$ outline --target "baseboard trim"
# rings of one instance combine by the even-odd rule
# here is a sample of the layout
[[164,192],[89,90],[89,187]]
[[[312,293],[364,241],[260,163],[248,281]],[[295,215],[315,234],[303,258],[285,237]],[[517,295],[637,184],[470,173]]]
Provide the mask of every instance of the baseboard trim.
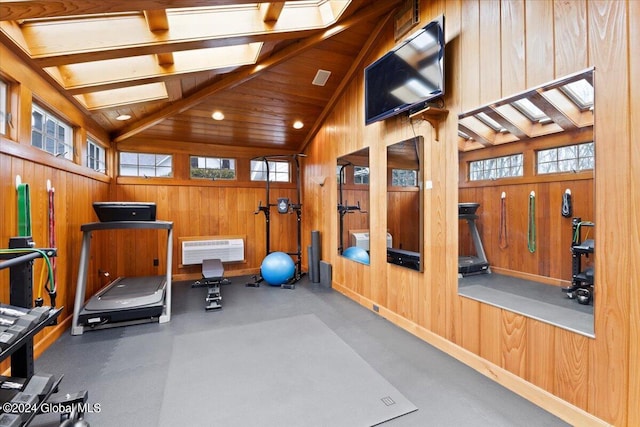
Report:
[[611,425],[580,408],[575,406],[564,400],[510,372],[492,363],[448,340],[372,301],[333,281],[333,289],[339,292],[368,309],[378,314],[389,321],[440,350],[529,401],[572,425],[602,427]]

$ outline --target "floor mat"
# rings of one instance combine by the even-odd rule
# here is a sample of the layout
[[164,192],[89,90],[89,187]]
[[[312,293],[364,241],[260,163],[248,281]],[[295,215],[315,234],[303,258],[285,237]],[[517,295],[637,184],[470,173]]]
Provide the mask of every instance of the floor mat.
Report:
[[160,417],[161,426],[189,425],[242,426],[325,426],[338,427],[373,426],[416,410],[416,406],[409,401],[315,315],[303,315],[247,325],[182,335],[175,337]]

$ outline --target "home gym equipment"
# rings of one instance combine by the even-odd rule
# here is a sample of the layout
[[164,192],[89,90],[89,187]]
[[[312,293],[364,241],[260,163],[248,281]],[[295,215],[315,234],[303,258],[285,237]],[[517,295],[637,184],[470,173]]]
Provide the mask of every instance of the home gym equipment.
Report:
[[[171,309],[171,284],[173,233],[173,222],[155,220],[155,203],[118,202],[97,202],[92,205],[101,222],[84,224],[80,227],[83,235],[71,331],[72,335],[81,335],[86,328],[97,329],[154,321],[165,323],[170,321]],[[88,274],[91,242],[93,232],[107,230],[135,230],[137,229],[148,229],[167,230],[166,257],[166,274],[162,276],[119,277],[99,291],[84,304]]]
[[529,196],[528,213],[528,218],[527,241],[527,246],[530,253],[534,253],[536,250],[536,232],[535,209],[535,192],[532,190]]
[[387,247],[387,262],[390,263],[403,266],[407,268],[413,269],[420,272],[420,253],[397,248]]
[[272,252],[264,258],[260,269],[262,278],[271,286],[280,286],[293,278],[295,273],[295,266],[293,261],[287,253],[281,252]]
[[344,250],[342,254],[345,257],[354,261],[360,262],[360,263],[368,265],[370,264],[370,259],[369,255],[366,250],[355,246],[351,246]]
[[204,259],[202,263],[202,281],[197,281],[192,284],[192,288],[202,287],[206,286],[208,288],[205,300],[206,304],[205,309],[206,311],[215,310],[222,308],[221,301],[222,301],[221,290],[221,285],[225,285],[230,283],[228,279],[224,278],[224,268],[221,259]]
[[29,184],[25,183],[22,183],[20,175],[16,175],[17,206],[17,236],[31,236],[31,206]]
[[[11,377],[0,376],[0,401],[2,405],[0,409],[0,427],[9,426],[27,426],[50,405],[56,405],[61,411],[61,421],[69,420],[74,425],[84,419],[83,409],[88,398],[87,391],[62,395],[56,398],[53,394],[58,392],[58,388],[62,380],[63,375],[35,374],[33,340],[34,336],[46,327],[54,324],[63,309],[49,306],[32,307],[33,261],[39,258],[44,258],[51,276],[52,272],[50,259],[56,257],[58,251],[54,248],[36,249],[31,236],[20,236],[9,239],[9,249],[0,249],[0,270],[9,268],[9,284],[10,304],[0,304],[0,315],[2,320],[0,328],[0,361],[11,358]],[[84,425],[89,425],[85,420]]]
[[475,249],[476,255],[460,255],[458,261],[458,273],[462,276],[473,274],[490,273],[490,268],[477,227],[476,221],[479,217],[476,213],[480,205],[479,203],[458,203],[458,214],[459,220],[465,220],[468,225],[473,245]]
[[566,189],[562,196],[561,215],[566,218],[570,218],[572,216],[573,212],[572,200],[571,191],[570,189]]
[[572,281],[571,286],[562,289],[570,299],[575,299],[581,304],[587,305],[591,302],[593,297],[594,277],[594,270],[592,266],[582,269],[582,256],[589,257],[589,255],[594,253],[594,239],[588,239],[588,233],[585,233],[585,238],[582,237],[582,227],[594,227],[594,223],[589,221],[583,221],[578,217],[572,219],[572,224],[573,236],[571,245],[572,261]]
[[345,168],[354,165],[350,162],[346,162],[340,165],[338,181],[338,187],[339,199],[337,208],[339,215],[339,233],[340,237],[338,250],[339,254],[343,254],[344,248],[344,218],[346,214],[357,212],[364,213],[368,212],[361,210],[360,204],[359,200],[355,205],[349,205],[347,201],[343,201],[343,187]]
[[507,223],[506,218],[506,193],[502,191],[501,198],[500,218],[499,237],[499,249],[506,249],[508,246]]
[[[302,268],[301,215],[302,210],[301,197],[301,178],[299,158],[307,156],[303,154],[295,154],[293,155],[279,155],[258,157],[251,160],[264,162],[265,166],[266,180],[266,204],[262,206],[262,201],[260,201],[257,209],[253,214],[258,214],[262,212],[265,216],[266,228],[266,256],[271,255],[270,242],[270,211],[271,207],[276,207],[279,214],[288,214],[295,213],[297,224],[297,251],[285,253],[296,258],[294,273],[290,279],[279,285],[285,289],[295,289],[295,283],[299,281],[304,275]],[[269,165],[269,161],[282,160],[292,160],[295,166],[296,176],[296,186],[297,202],[293,203],[287,198],[278,198],[275,204],[270,202],[270,189],[271,183]],[[254,276],[254,281],[245,284],[249,287],[259,287],[264,278],[261,276]]]

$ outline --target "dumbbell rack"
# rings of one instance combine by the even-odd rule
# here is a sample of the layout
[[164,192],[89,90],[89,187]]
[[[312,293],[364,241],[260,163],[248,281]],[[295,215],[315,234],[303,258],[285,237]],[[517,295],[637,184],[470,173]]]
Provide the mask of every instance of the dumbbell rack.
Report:
[[[11,388],[7,390],[3,387],[2,403],[12,402],[16,408],[32,408],[45,402],[52,403],[49,399],[57,391],[63,375],[34,375],[34,360],[33,339],[36,334],[46,327],[54,324],[64,308],[32,309],[33,294],[32,290],[33,276],[33,260],[43,257],[39,252],[25,252],[27,253],[0,254],[0,270],[10,268],[10,305],[4,305],[5,308],[31,313],[38,311],[38,320],[20,328],[20,332],[10,333],[10,340],[3,336],[5,344],[0,343],[0,362],[11,357],[11,378],[1,377],[3,383],[8,382],[18,385],[23,384],[20,389]],[[35,410],[19,413],[4,413],[4,404],[0,413],[0,426],[28,426],[41,411]],[[86,391],[65,396],[61,401],[54,403],[72,404],[85,403],[88,395]],[[9,248],[32,248],[32,242],[30,237],[10,238]],[[56,256],[56,249],[40,249],[50,257]]]

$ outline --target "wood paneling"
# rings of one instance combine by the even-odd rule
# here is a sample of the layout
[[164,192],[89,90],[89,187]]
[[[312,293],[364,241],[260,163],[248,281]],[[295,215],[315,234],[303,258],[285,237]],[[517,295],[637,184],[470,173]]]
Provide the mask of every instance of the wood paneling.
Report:
[[[367,307],[377,306],[381,315],[454,355],[575,425],[596,425],[602,421],[622,426],[638,425],[638,297],[632,296],[633,266],[640,255],[639,229],[635,217],[624,213],[638,211],[637,166],[640,154],[635,139],[639,120],[632,120],[638,85],[632,77],[640,55],[638,39],[638,7],[632,2],[602,1],[479,1],[421,1],[422,24],[444,11],[447,19],[447,93],[444,100],[450,115],[440,124],[440,141],[435,141],[431,126],[397,117],[367,127],[356,113],[362,111],[361,79],[356,79],[345,91],[307,151],[314,168],[305,170],[310,176],[328,172],[337,155],[367,146],[371,147],[371,266],[355,266],[324,250],[322,255],[333,264],[334,287]],[[583,174],[560,179],[533,177],[532,163],[527,163],[524,182],[508,181],[483,188],[465,184],[461,173],[460,201],[480,201],[480,227],[491,262],[515,270],[562,280],[570,279],[571,220],[559,216],[561,194],[570,187],[574,197],[574,215],[595,221],[595,239],[608,249],[592,257],[596,267],[595,340],[503,310],[457,296],[456,262],[458,247],[458,228],[464,232],[456,217],[458,197],[457,113],[592,66],[596,68],[596,170],[594,176]],[[376,210],[385,213],[388,203],[385,189],[375,180],[377,170],[384,171],[385,160],[375,153],[407,136],[424,135],[426,179],[432,181],[433,189],[425,193],[425,273],[407,272],[384,263],[384,232],[389,226]],[[526,209],[529,191],[536,190],[538,238],[536,254],[529,253],[526,244]],[[502,251],[497,243],[500,192],[507,191],[509,247]],[[367,64],[390,48],[393,33],[383,29],[381,42],[374,47]],[[315,225],[334,227],[338,224],[312,206]],[[337,193],[330,187],[320,195],[332,206]],[[524,380],[515,384],[505,371]],[[323,239],[336,239],[330,230]],[[457,344],[471,352],[471,356],[451,343]]]

